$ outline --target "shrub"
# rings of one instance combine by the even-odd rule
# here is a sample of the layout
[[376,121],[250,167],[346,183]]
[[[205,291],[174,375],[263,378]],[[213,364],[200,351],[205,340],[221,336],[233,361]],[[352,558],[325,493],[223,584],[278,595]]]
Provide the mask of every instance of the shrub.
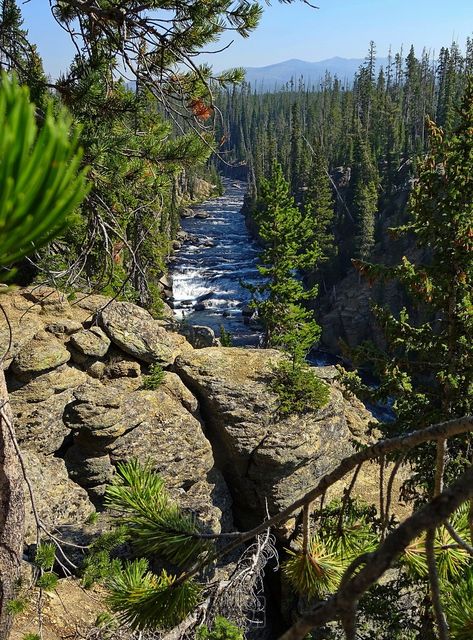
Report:
[[271,390],[277,394],[279,400],[278,411],[282,416],[294,413],[302,413],[319,409],[327,403],[330,395],[329,387],[316,375],[311,367],[305,363],[294,363],[288,360],[281,360],[273,369],[270,385]]
[[162,383],[164,379],[164,371],[161,365],[157,363],[151,365],[149,369],[149,375],[144,376],[143,381],[143,388],[147,390],[154,390],[158,388]]

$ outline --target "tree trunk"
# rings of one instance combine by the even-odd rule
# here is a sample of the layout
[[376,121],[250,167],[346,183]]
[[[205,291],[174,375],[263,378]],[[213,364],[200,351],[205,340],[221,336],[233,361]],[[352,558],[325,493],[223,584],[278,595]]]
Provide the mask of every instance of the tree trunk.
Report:
[[[23,547],[24,513],[23,478],[19,459],[16,453],[8,424],[0,414],[0,640],[7,640],[12,621],[8,611],[7,604],[15,595],[16,584],[19,574]],[[4,373],[0,366],[0,402],[3,412],[12,426],[12,414],[8,399],[8,393]]]

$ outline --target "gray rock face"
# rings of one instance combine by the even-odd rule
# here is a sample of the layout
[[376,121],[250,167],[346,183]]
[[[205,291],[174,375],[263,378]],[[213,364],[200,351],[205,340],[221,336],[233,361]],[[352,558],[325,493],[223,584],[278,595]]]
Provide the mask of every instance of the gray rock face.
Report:
[[81,353],[87,356],[100,358],[105,356],[110,346],[110,340],[104,332],[98,327],[93,327],[89,330],[83,330],[73,334],[70,340],[71,345]]
[[44,401],[54,395],[79,386],[87,380],[87,376],[83,371],[76,367],[65,364],[53,370],[38,376],[26,383],[16,382],[12,382],[12,392],[11,397],[14,402],[22,402],[35,403]]
[[[53,289],[38,288],[17,291],[6,295],[2,301],[13,329],[13,339],[0,328],[0,346],[9,352],[2,365],[6,368],[17,436],[28,463],[28,474],[38,501],[41,516],[49,526],[73,525],[80,532],[84,520],[92,510],[91,499],[99,503],[118,463],[136,457],[143,462],[150,461],[163,476],[171,493],[183,505],[197,514],[210,532],[231,526],[231,499],[223,477],[215,468],[212,450],[199,419],[197,400],[174,372],[166,372],[162,386],[155,391],[143,391],[140,362],[170,365],[178,354],[193,350],[183,336],[167,332],[160,321],[133,304],[112,302],[103,296],[78,296],[71,304],[66,297]],[[94,315],[103,308],[100,327],[87,328]],[[30,519],[28,526],[28,541],[33,541],[34,529]]]
[[[166,331],[161,323],[139,307],[98,296],[79,298],[72,307],[65,297],[50,289],[7,294],[3,302],[13,326],[13,342],[4,366],[12,365],[7,373],[18,438],[30,462],[32,484],[44,502],[45,520],[56,525],[81,522],[92,509],[90,499],[99,504],[118,463],[135,458],[152,464],[163,477],[173,497],[197,514],[210,532],[231,527],[231,499],[226,482],[231,484],[239,525],[245,528],[261,521],[266,516],[266,500],[272,514],[302,494],[351,450],[351,436],[363,437],[371,416],[357,400],[351,399],[336,385],[333,368],[320,368],[317,373],[331,384],[330,402],[320,411],[279,420],[276,414],[277,400],[267,386],[272,363],[281,357],[277,351],[212,347],[194,350],[184,337]],[[140,362],[173,366],[155,391],[144,390]],[[357,494],[374,503],[378,480],[360,474]],[[85,329],[99,309],[101,328]],[[0,332],[0,345],[6,337]]]
[[165,366],[172,364],[181,351],[186,349],[186,343],[185,338],[176,334],[169,333],[146,311],[128,302],[112,302],[100,314],[100,322],[105,332],[116,345],[125,352],[140,360],[149,363],[157,362]]
[[70,430],[63,421],[64,409],[72,398],[72,390],[69,389],[61,393],[56,393],[43,401],[34,403],[17,400],[12,393],[12,405],[16,434],[20,445],[25,448],[46,454],[53,454],[61,447]]
[[[223,479],[215,470],[211,446],[203,434],[201,424],[165,386],[154,391],[146,391],[134,388],[131,379],[129,384],[103,384],[96,382],[85,385],[74,392],[74,400],[66,407],[65,418],[66,425],[76,433],[73,446],[67,451],[65,460],[71,478],[87,489],[93,500],[100,500],[107,484],[113,476],[115,464],[135,458],[152,464],[165,480],[168,488],[182,505],[193,509],[210,530],[219,531],[223,512],[225,522],[229,522],[228,510],[231,501]],[[181,390],[191,406],[195,407],[188,396]],[[174,374],[167,373],[168,383]]]
[[203,348],[217,346],[217,343],[214,331],[210,327],[195,325],[183,325],[180,332],[186,337],[192,346],[196,349],[201,349]]
[[264,519],[267,501],[269,512],[274,514],[305,493],[325,473],[335,466],[340,459],[351,452],[350,438],[357,423],[366,427],[371,415],[359,404],[351,409],[349,422],[346,416],[346,403],[340,390],[332,385],[330,401],[322,410],[280,420],[276,414],[276,398],[267,385],[271,364],[281,356],[278,352],[267,350],[227,348],[210,348],[195,351],[176,360],[175,369],[187,385],[197,396],[213,442],[218,461],[232,490],[239,526],[250,527]]
[[140,377],[141,373],[141,368],[139,363],[135,361],[122,359],[116,362],[113,362],[108,365],[105,370],[105,375],[112,379],[121,378],[125,377],[136,378]]
[[[69,525],[73,524],[82,525],[94,508],[85,490],[69,479],[65,465],[63,460],[51,456],[47,456],[30,450],[22,452],[28,477],[34,488],[35,502],[39,517],[49,529],[63,525]],[[31,505],[27,496],[25,509],[26,523],[26,532],[25,539],[28,544],[36,542],[36,524],[34,519]],[[25,486],[25,494],[28,494]]]
[[41,332],[35,336],[35,338],[20,348],[12,363],[12,370],[18,377],[27,379],[33,375],[42,373],[55,368],[69,361],[71,356],[69,352],[61,342],[49,334]]
[[137,394],[133,396],[126,395],[121,387],[103,385],[98,380],[75,389],[73,400],[66,408],[64,419],[70,430],[79,431],[81,441],[107,441],[115,439],[129,430],[134,428],[142,421],[147,409],[146,399]]
[[164,379],[162,385],[162,389],[181,403],[192,415],[197,416],[199,408],[198,402],[196,398],[184,384],[177,374],[167,371],[164,374]]
[[142,461],[149,461],[164,479],[168,488],[182,506],[190,508],[196,513],[209,531],[220,531],[222,517],[227,526],[231,518],[228,511],[231,501],[223,479],[219,473],[215,471],[212,450],[209,442],[204,436],[200,422],[186,410],[176,398],[169,395],[163,387],[151,392],[137,392],[140,404],[147,407],[145,418],[136,428],[127,432],[107,447],[113,463],[136,458]]

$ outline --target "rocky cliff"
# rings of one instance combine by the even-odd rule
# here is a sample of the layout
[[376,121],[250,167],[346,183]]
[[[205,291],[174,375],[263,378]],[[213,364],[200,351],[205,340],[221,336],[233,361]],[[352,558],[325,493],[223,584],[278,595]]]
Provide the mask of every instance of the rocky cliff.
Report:
[[[271,364],[281,356],[275,351],[214,347],[195,349],[182,336],[171,330],[170,320],[153,318],[148,312],[130,303],[113,301],[105,297],[79,295],[70,300],[54,289],[39,286],[2,294],[1,302],[8,322],[1,323],[0,344],[15,420],[15,427],[39,514],[46,526],[65,532],[72,529],[80,532],[90,513],[101,506],[104,489],[114,474],[117,463],[133,457],[151,463],[164,478],[169,489],[184,507],[191,509],[210,532],[229,530],[235,525],[245,529],[285,506],[312,487],[315,481],[352,450],[352,438],[363,439],[371,416],[359,401],[347,395],[334,380],[334,368],[320,368],[317,372],[331,387],[330,403],[321,410],[283,419],[276,417],[276,399],[267,386]],[[370,478],[369,470],[359,480],[357,490],[368,502],[376,499],[377,477]],[[164,381],[154,390],[145,389],[144,380],[154,362],[165,368]],[[27,517],[26,544],[35,541],[35,522],[29,507]]]

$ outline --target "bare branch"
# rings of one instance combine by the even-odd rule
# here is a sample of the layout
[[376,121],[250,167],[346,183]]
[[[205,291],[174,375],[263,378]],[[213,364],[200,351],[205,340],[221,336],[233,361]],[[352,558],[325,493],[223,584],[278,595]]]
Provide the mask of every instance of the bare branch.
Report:
[[427,530],[425,548],[426,546],[426,554],[428,569],[432,603],[435,618],[439,635],[439,640],[449,640],[448,626],[441,602],[439,578],[436,563],[434,546],[436,529],[432,528]]

